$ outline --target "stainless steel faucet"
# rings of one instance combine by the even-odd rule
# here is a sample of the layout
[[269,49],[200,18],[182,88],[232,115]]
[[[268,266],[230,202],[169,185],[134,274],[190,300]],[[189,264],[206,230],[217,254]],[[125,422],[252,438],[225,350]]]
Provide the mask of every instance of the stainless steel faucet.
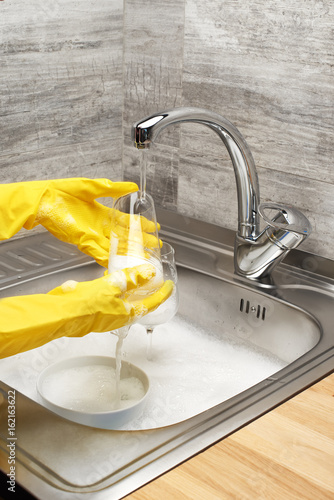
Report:
[[[184,107],[156,113],[135,123],[132,130],[132,134],[135,145],[138,149],[147,149],[154,142],[161,130],[170,125],[182,122],[190,122],[201,123],[216,132],[226,146],[234,168],[238,197],[238,227],[234,252],[236,273],[251,279],[259,279],[268,276],[272,270],[285,256],[292,248],[296,248],[309,234],[311,230],[311,226],[307,218],[294,207],[267,203],[260,205],[259,187],[257,173],[252,155],[247,143],[237,128],[224,117],[216,113],[201,108]],[[260,214],[268,225],[261,233],[259,221]],[[272,218],[268,217],[268,212],[272,210],[279,210]]]

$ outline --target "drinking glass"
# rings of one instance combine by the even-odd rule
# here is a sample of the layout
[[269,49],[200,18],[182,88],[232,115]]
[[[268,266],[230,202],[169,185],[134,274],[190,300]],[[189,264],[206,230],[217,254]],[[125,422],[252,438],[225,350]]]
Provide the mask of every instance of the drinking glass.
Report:
[[[155,283],[158,281],[158,285],[162,285],[162,269],[160,255],[160,244],[158,236],[158,226],[155,211],[154,202],[151,196],[147,194],[143,197],[140,192],[135,192],[119,198],[114,202],[111,219],[110,249],[108,271],[110,273],[114,271],[147,263],[154,265],[156,269]],[[152,288],[152,279],[149,285]]]
[[[137,291],[131,294],[131,300],[139,299],[159,288],[163,283],[163,268],[160,253],[160,243],[158,235],[158,228],[153,198],[149,195],[141,190],[140,191],[123,196],[115,200],[111,214],[111,222],[110,245],[108,268],[109,273],[127,268],[149,263],[155,267],[156,271],[155,277]],[[126,337],[130,327],[125,326],[113,332],[118,336],[116,348],[116,393],[119,393],[119,383],[118,383],[121,366],[123,341]]]
[[141,325],[145,326],[148,337],[147,358],[151,361],[153,352],[152,337],[154,329],[157,325],[166,323],[172,319],[178,310],[179,300],[178,283],[177,270],[175,260],[175,252],[173,247],[167,242],[163,242],[163,245],[161,249],[161,260],[163,276],[163,280],[172,280],[174,283],[174,288],[171,296],[154,311],[142,317],[138,322]]

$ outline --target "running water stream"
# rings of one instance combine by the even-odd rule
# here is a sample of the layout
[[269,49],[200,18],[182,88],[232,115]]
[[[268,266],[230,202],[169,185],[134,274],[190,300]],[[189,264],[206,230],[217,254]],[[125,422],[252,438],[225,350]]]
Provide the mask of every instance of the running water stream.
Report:
[[[129,325],[119,329],[117,331],[118,338],[115,351],[116,365],[115,381],[116,387],[116,397],[115,408],[119,408],[121,403],[120,378],[122,362],[122,351],[123,343],[129,331]],[[140,151],[139,161],[140,175],[139,191],[140,195],[140,201],[144,206],[146,195],[146,182],[147,160],[147,151]],[[148,349],[148,359],[150,359],[152,355],[152,344],[150,339],[149,345],[151,346],[151,349]]]
[[118,338],[115,350],[116,365],[115,370],[115,409],[120,408],[121,402],[121,397],[120,380],[122,361],[122,352],[123,342],[127,335],[129,330],[129,325],[119,329],[117,331]]
[[140,170],[140,183],[139,187],[140,197],[141,199],[145,199],[146,195],[146,184],[147,164],[147,160],[148,156],[147,155],[147,151],[143,150],[141,150],[140,152],[139,150],[140,156],[139,164]]

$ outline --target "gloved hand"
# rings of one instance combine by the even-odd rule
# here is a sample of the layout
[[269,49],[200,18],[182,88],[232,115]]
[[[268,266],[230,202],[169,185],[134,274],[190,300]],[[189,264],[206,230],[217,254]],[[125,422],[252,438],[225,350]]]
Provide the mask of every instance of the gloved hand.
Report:
[[[155,274],[154,266],[144,264],[136,267],[115,272],[92,281],[78,283],[73,281],[67,282],[46,294],[40,294],[5,298],[0,300],[0,359],[38,347],[50,341],[63,336],[76,337],[81,337],[91,332],[105,332],[116,329],[131,323],[145,314],[153,311],[171,295],[174,286],[172,281],[165,281],[160,288],[152,290],[150,295],[146,294],[142,300],[138,300],[138,291],[144,285],[146,290],[148,283]],[[131,301],[132,294],[137,300]]]
[[102,266],[108,267],[110,227],[110,213],[111,209],[95,201],[97,197],[107,197],[116,198],[135,191],[139,188],[135,183],[125,182],[113,182],[107,179],[96,179],[75,178],[44,181],[21,182],[10,184],[0,184],[0,200],[4,209],[0,211],[0,240],[8,239],[15,234],[22,228],[31,229],[40,224],[55,236],[62,241],[75,244],[82,252],[92,257]]
[[146,247],[153,250],[162,246],[162,241],[157,239],[157,230],[160,231],[160,226],[157,222],[157,228],[154,222],[140,215],[132,215],[113,209],[111,225],[111,233],[117,233],[113,235],[117,243],[117,255],[129,255],[138,256],[149,259],[152,253],[143,255],[142,253]]

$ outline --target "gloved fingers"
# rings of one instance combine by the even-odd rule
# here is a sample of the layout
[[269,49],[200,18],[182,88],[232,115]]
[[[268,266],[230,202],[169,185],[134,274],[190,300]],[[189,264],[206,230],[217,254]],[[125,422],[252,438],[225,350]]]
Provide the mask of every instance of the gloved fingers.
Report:
[[[154,265],[148,264],[143,264],[138,266],[130,268],[126,268],[119,271],[115,271],[108,275],[102,278],[107,281],[109,285],[115,286],[119,289],[121,293],[131,292],[133,290],[137,290],[147,284],[151,279],[156,277],[156,269]],[[160,281],[159,285],[162,283]]]
[[87,203],[64,192],[62,193],[56,190],[48,190],[41,200],[39,206],[33,225],[29,227],[25,226],[27,230],[39,224],[43,225],[49,232],[62,241],[74,244],[84,253],[92,257],[101,265],[108,266],[109,240],[110,226],[110,208],[103,205],[95,201],[91,203]]
[[150,249],[161,248],[162,243],[155,235],[148,233],[144,233],[139,230],[134,231],[130,231],[125,228],[119,227],[117,234],[113,233],[112,238],[113,252],[121,255],[125,255],[128,253],[134,255],[139,255],[143,253],[145,249]]
[[0,212],[0,239],[7,239],[17,233],[20,229],[26,225],[28,229],[32,228],[41,198],[48,181],[37,181],[33,182],[22,182],[6,184],[0,184],[0,197],[3,209]]
[[123,182],[114,182],[112,186],[111,187],[110,196],[115,199],[130,193],[135,192],[139,189],[138,188],[137,183],[121,181]]
[[48,292],[48,295],[66,296],[70,298],[70,295],[92,297],[96,298],[101,292],[118,297],[130,291],[138,288],[148,283],[156,274],[156,270],[154,266],[150,264],[143,264],[132,268],[128,268],[110,273],[94,280],[82,282],[78,282],[70,280]]
[[161,224],[157,223],[157,227],[154,222],[140,215],[133,215],[122,212],[112,208],[112,213],[113,225],[122,227],[126,228],[130,228],[133,226],[140,227],[143,232],[152,233],[156,232],[156,230],[160,231],[160,225]]
[[87,238],[83,237],[77,239],[76,244],[77,248],[86,255],[87,255],[93,258],[97,264],[107,269],[109,260],[109,239],[105,238],[96,238],[96,241],[92,238]]
[[148,313],[152,312],[156,309],[171,296],[174,288],[174,283],[170,280],[166,280],[160,289],[151,294],[140,300],[136,300],[130,303],[132,307],[136,318],[140,318]]
[[86,202],[91,202],[97,198],[108,197],[117,198],[138,190],[138,186],[132,182],[114,182],[108,179],[71,178],[66,179],[60,179],[49,181],[49,187],[58,191],[66,193],[76,198]]
[[143,216],[126,214],[117,210],[108,208],[108,223],[104,227],[104,235],[109,238],[110,237],[111,227],[115,234],[119,234],[123,237],[127,236],[130,231],[132,233],[137,232],[148,233],[153,234],[160,230],[161,227],[159,223],[155,224],[154,222],[150,221]]
[[152,249],[162,246],[162,242],[157,240],[157,232],[160,228],[159,224],[156,226],[154,222],[148,220],[142,216],[126,214],[122,212],[112,209],[111,216],[111,228],[112,236],[118,243],[118,249],[119,253],[125,253],[127,248],[133,247],[136,248],[140,246]]

